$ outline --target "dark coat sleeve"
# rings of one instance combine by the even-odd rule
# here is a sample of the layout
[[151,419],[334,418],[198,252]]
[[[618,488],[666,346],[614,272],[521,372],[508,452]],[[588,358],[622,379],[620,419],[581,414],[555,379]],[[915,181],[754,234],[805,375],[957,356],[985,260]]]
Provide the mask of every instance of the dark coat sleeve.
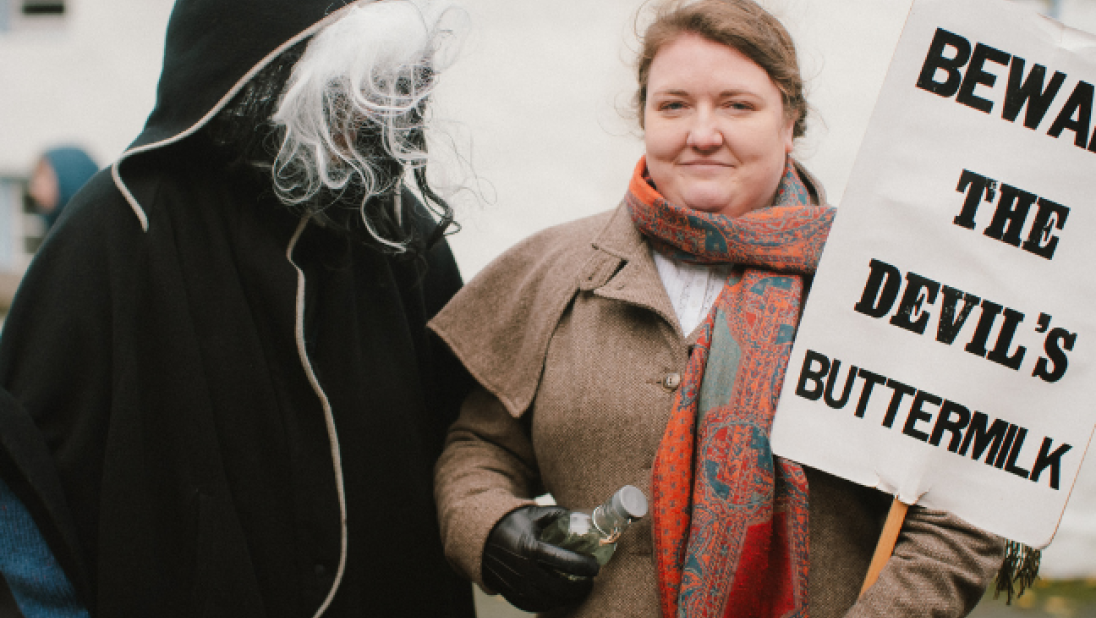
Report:
[[[428,386],[425,396],[429,416],[424,422],[429,454],[434,460],[439,456],[447,429],[458,418],[461,402],[475,383],[464,366],[435,334],[427,329],[426,323],[438,314],[463,285],[462,276],[448,243],[443,239],[427,251],[421,258],[409,260],[399,259],[395,265],[395,270],[403,288],[404,308],[408,315],[408,322],[416,325],[417,332],[413,333],[419,355],[419,365],[423,370]],[[433,220],[420,205],[415,219],[419,234],[427,238],[433,230]],[[407,192],[405,199],[416,199]]]
[[112,294],[123,287],[124,271],[135,267],[132,259],[126,268],[118,268],[118,257],[107,250],[135,244],[120,237],[140,234],[139,224],[115,190],[107,173],[100,173],[70,205],[35,258],[16,295],[0,343],[0,474],[35,518],[41,532],[83,600],[89,598],[91,584],[87,568],[89,559],[70,510],[69,491],[88,492],[97,490],[98,459],[82,460],[80,476],[63,483],[57,461],[94,447],[109,412]]

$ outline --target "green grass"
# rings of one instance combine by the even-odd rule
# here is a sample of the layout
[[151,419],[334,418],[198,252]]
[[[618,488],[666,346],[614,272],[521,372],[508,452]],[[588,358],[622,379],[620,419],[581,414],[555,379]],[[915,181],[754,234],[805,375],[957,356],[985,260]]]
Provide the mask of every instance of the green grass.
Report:
[[[1026,590],[1021,597],[1013,599],[1010,607],[1015,610],[1018,616],[1029,613],[1033,615],[1047,615],[1065,618],[1078,618],[1096,615],[1096,579],[1054,580],[1038,578],[1031,589]],[[1004,606],[1006,600],[1003,595],[994,600],[994,593],[991,587],[981,603]]]

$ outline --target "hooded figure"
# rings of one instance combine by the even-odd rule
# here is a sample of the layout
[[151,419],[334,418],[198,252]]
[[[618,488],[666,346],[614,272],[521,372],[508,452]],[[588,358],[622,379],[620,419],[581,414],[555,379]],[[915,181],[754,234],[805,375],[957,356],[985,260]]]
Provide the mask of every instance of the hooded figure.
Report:
[[69,201],[76,193],[99,169],[97,164],[83,149],[76,147],[59,147],[48,150],[38,161],[30,182],[29,193],[46,224],[46,229],[51,228]]
[[139,138],[108,170],[98,173],[71,203],[37,255],[14,301],[0,345],[0,477],[25,508],[72,587],[68,588],[93,617],[216,616],[246,617],[363,616],[443,618],[473,617],[471,589],[443,560],[432,496],[432,470],[444,433],[467,389],[468,378],[423,326],[462,284],[442,235],[452,212],[426,183],[423,133],[426,98],[440,68],[444,7],[429,1],[177,0],[170,20],[156,106]]

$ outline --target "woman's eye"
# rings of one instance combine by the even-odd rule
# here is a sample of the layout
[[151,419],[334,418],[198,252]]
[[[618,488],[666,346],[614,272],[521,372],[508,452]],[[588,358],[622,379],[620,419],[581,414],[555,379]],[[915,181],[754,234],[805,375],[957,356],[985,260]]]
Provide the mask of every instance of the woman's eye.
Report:
[[747,111],[753,109],[752,105],[746,102],[740,101],[731,101],[726,104],[728,108],[741,111]]
[[683,102],[677,101],[670,101],[661,103],[658,109],[665,111],[671,111],[683,109],[685,106]]

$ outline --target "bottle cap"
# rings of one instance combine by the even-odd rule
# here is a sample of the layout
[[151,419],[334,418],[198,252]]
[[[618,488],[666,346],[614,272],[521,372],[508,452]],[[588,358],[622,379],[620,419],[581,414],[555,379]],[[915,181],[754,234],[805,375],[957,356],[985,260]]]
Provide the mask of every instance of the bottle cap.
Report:
[[626,485],[616,492],[611,499],[611,507],[620,517],[635,520],[642,518],[647,514],[648,508],[648,503],[644,494],[637,488],[631,485]]

